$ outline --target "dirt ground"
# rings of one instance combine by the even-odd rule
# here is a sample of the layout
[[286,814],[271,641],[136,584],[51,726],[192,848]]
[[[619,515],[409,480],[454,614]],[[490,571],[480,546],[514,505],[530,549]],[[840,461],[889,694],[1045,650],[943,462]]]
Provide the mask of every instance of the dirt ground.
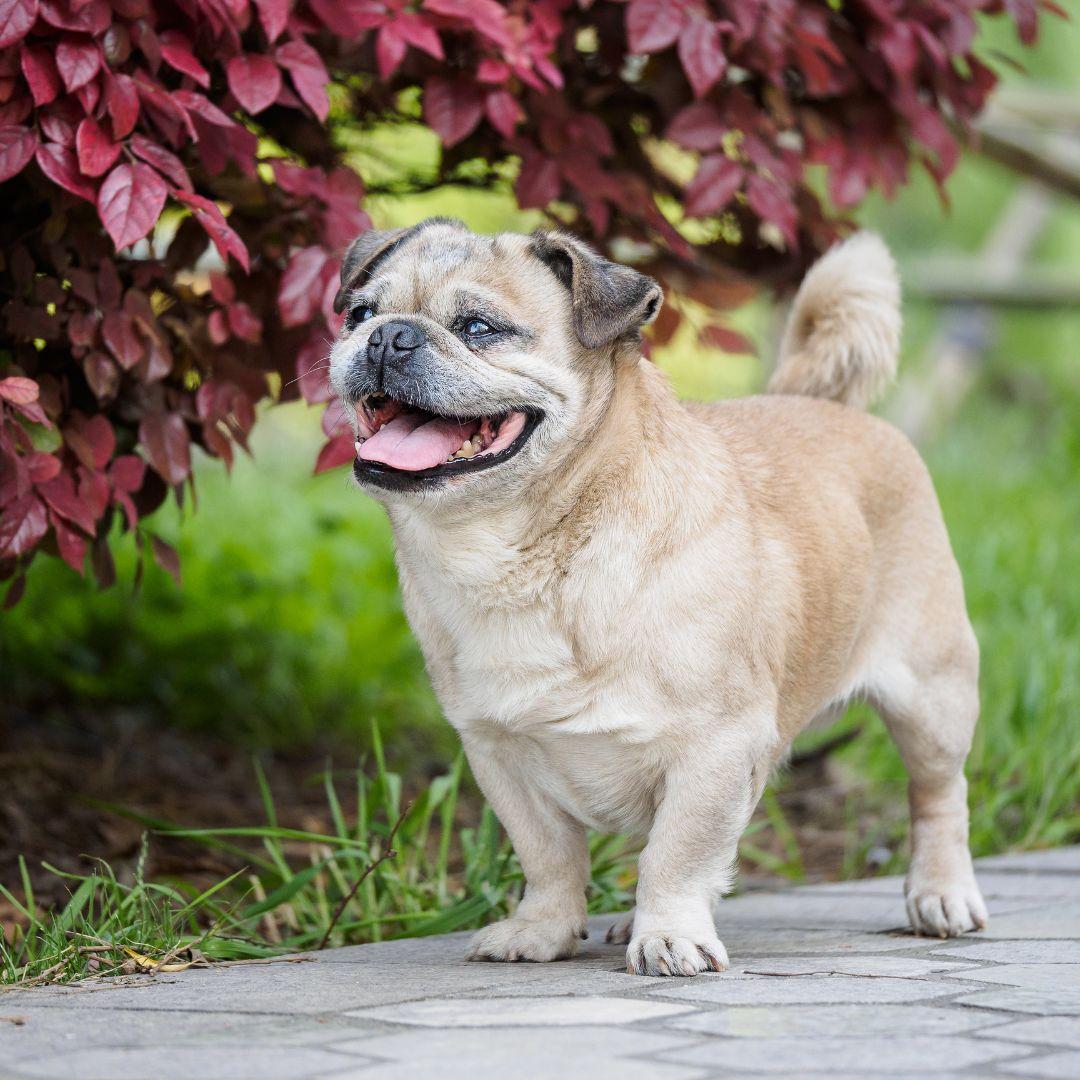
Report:
[[[41,866],[45,861],[63,870],[85,872],[96,858],[106,859],[121,876],[131,872],[138,855],[145,826],[108,808],[112,805],[190,828],[263,824],[265,817],[254,776],[251,750],[224,741],[187,733],[132,715],[76,715],[46,721],[17,710],[0,708],[0,881],[19,893],[19,855],[25,858],[40,905],[64,900],[66,884]],[[796,760],[779,789],[778,802],[791,835],[783,836],[769,823],[753,833],[749,840],[772,859],[785,860],[796,843],[807,881],[833,880],[845,874],[872,872],[890,852],[866,838],[890,833],[890,824],[862,807],[853,832],[852,805],[859,797],[828,755],[817,754]],[[280,825],[322,832],[330,826],[321,778],[330,761],[340,768],[355,768],[356,749],[322,745],[305,751],[258,754],[273,791]],[[231,858],[184,839],[157,836],[150,845],[149,875],[212,880],[238,869]],[[743,857],[741,884],[752,887],[775,883],[778,877]],[[461,799],[461,824],[474,820],[480,800],[475,796]],[[341,792],[347,814],[351,811],[345,790]],[[862,852],[852,864],[852,844]],[[768,816],[760,809],[756,821]]]

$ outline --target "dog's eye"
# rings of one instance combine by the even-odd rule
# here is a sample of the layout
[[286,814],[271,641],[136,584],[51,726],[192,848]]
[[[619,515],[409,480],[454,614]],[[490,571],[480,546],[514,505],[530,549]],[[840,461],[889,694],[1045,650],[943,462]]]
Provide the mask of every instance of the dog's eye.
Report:
[[483,319],[479,318],[472,318],[466,324],[463,329],[465,334],[469,336],[481,336],[493,332],[493,327]]
[[370,305],[365,304],[354,307],[350,312],[350,320],[355,325],[367,321],[375,316],[375,311]]

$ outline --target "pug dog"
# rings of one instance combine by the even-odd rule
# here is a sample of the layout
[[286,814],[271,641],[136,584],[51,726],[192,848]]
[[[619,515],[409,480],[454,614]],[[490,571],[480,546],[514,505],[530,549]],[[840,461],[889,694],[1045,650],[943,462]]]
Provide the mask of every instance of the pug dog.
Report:
[[978,712],[978,647],[966,614],[962,582],[930,478],[915,449],[899,431],[864,410],[895,372],[900,328],[898,279],[888,251],[875,235],[859,233],[823,256],[797,293],[767,394],[708,405],[676,399],[661,371],[641,355],[641,333],[663,302],[659,285],[634,269],[608,261],[567,232],[478,236],[453,219],[430,219],[406,230],[365,232],[346,252],[335,307],[347,315],[331,355],[331,380],[356,429],[355,479],[389,513],[406,611],[446,718],[460,733],[474,776],[510,837],[527,882],[515,914],[476,935],[470,956],[493,961],[549,961],[572,956],[586,931],[587,829],[641,835],[635,910],[608,935],[624,945],[629,973],[686,977],[728,966],[714,919],[718,899],[730,888],[740,837],[769,777],[801,730],[859,698],[877,708],[899,749],[909,775],[912,853],[904,896],[915,932],[946,937],[985,926],[987,915],[970,860],[964,766]]

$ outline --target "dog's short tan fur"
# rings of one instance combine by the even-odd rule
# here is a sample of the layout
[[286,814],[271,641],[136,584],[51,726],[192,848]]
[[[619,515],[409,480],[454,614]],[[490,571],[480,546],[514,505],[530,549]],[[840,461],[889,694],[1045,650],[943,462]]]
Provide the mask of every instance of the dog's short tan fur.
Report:
[[[910,774],[913,852],[905,893],[914,929],[943,937],[984,925],[986,914],[968,856],[965,760],[977,714],[977,646],[966,616],[961,581],[928,473],[910,443],[890,425],[859,410],[892,377],[899,334],[898,291],[892,262],[879,239],[862,233],[828,254],[802,284],[769,395],[708,405],[678,401],[658,368],[641,358],[637,329],[654,315],[660,293],[646,277],[604,262],[569,236],[479,238],[453,222],[432,222],[407,232],[364,237],[345,264],[341,304],[377,297],[378,316],[344,333],[332,352],[332,377],[344,396],[371,329],[390,315],[411,318],[429,334],[439,371],[434,390],[479,416],[495,403],[543,410],[544,418],[519,454],[497,467],[412,493],[371,489],[391,515],[406,609],[446,716],[461,734],[476,779],[510,835],[528,882],[516,914],[476,935],[472,956],[496,960],[549,960],[574,954],[584,927],[588,866],[586,827],[644,835],[635,912],[612,935],[626,942],[629,971],[667,976],[722,969],[728,961],[714,924],[714,904],[730,884],[738,841],[770,772],[805,725],[861,696],[881,711]],[[532,337],[477,354],[446,329],[448,304],[461,289],[493,298]]]

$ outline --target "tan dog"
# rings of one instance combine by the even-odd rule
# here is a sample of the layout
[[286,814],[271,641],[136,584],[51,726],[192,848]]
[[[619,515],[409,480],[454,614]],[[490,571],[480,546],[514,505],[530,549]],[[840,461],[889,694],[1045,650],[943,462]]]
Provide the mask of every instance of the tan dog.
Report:
[[346,255],[337,307],[349,316],[332,354],[332,383],[356,417],[358,483],[385,504],[392,522],[406,610],[446,716],[460,733],[474,774],[513,842],[528,883],[515,915],[478,933],[471,954],[479,959],[547,961],[573,954],[584,931],[589,870],[586,827],[648,836],[640,858],[636,912],[612,932],[627,945],[628,970],[653,975],[690,975],[728,963],[713,920],[714,904],[730,884],[739,839],[770,773],[801,729],[857,697],[871,701],[887,723],[909,771],[913,850],[905,897],[914,930],[945,937],[986,924],[967,845],[965,761],[977,715],[977,646],[966,613],[961,581],[927,470],[905,437],[861,409],[894,374],[899,336],[898,289],[893,263],[878,238],[861,233],[822,258],[798,292],[770,395],[709,405],[677,401],[657,367],[641,359],[639,329],[655,316],[662,299],[657,283],[562,234],[476,236],[459,223],[436,218],[408,230],[363,234]]

